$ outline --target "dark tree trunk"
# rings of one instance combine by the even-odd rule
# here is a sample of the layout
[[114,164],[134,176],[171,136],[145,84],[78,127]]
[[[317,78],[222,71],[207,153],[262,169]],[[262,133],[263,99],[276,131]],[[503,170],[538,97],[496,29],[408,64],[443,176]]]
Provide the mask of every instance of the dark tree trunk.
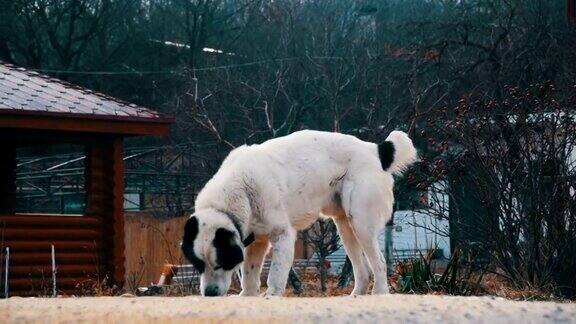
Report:
[[319,263],[321,290],[322,292],[326,292],[327,290],[327,276],[328,278],[326,263],[325,258],[321,258],[319,259]]
[[353,267],[350,260],[347,256],[341,272],[339,278],[338,284],[338,288],[345,288],[349,286],[353,278]]
[[8,48],[7,41],[0,36],[0,60],[1,60],[8,63],[14,63],[14,61],[12,59],[10,49]]
[[391,276],[394,272],[393,261],[393,240],[394,218],[394,213],[391,218],[386,224],[385,229],[385,259],[387,267],[387,275]]
[[289,282],[290,284],[293,288],[295,293],[299,295],[303,293],[304,289],[303,288],[302,282],[299,276],[292,266],[289,273]]
[[9,63],[14,63],[10,49],[8,46],[8,38],[12,30],[11,26],[14,15],[13,10],[13,5],[11,0],[0,0],[0,60]]

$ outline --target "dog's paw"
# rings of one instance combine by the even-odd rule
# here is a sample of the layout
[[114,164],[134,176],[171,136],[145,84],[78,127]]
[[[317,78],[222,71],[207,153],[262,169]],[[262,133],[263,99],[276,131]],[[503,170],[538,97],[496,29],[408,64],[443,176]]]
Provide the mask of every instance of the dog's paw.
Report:
[[266,292],[264,294],[265,297],[281,297],[283,294],[283,290],[278,289],[274,289],[268,288]]
[[372,291],[372,295],[385,295],[390,294],[390,290],[388,285],[385,285],[381,287],[374,287]]
[[242,290],[238,296],[243,297],[248,297],[259,296],[259,292],[257,291],[250,291]]

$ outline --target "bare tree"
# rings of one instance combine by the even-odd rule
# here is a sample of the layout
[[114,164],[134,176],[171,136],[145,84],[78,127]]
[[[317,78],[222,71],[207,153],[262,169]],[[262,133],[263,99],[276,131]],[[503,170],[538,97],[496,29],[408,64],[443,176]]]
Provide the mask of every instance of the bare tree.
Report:
[[326,292],[327,288],[326,284],[328,276],[328,266],[327,257],[338,250],[341,246],[336,226],[332,220],[322,218],[317,221],[309,228],[299,234],[304,243],[312,248],[318,260],[322,292]]

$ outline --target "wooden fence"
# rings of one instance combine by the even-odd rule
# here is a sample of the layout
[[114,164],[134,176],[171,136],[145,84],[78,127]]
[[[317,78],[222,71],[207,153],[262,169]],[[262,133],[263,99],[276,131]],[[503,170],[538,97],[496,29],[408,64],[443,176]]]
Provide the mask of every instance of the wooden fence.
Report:
[[137,287],[142,286],[147,286],[153,282],[155,283],[158,279],[163,265],[167,263],[178,264],[185,263],[182,256],[179,245],[182,237],[184,227],[187,217],[179,217],[166,219],[157,217],[144,213],[127,213],[125,220],[125,255],[126,277],[125,288],[128,290],[133,290]]

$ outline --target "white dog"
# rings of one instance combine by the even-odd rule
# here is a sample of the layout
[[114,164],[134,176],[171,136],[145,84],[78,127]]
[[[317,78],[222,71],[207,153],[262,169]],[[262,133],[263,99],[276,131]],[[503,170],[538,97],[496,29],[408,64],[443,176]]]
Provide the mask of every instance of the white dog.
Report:
[[385,260],[378,245],[378,235],[392,215],[394,198],[393,193],[393,174],[399,174],[418,158],[412,142],[404,132],[394,130],[381,145],[362,141],[350,135],[316,131],[300,131],[287,136],[270,140],[258,145],[242,146],[232,151],[224,161],[219,170],[200,192],[195,203],[195,212],[186,223],[182,246],[183,253],[201,274],[200,290],[204,296],[219,296],[227,293],[233,273],[242,265],[242,296],[259,295],[261,267],[271,244],[273,250],[266,295],[282,295],[285,289],[288,275],[294,256],[294,248],[297,231],[310,226],[321,214],[332,218],[337,226],[342,241],[353,266],[355,285],[352,294],[367,294],[371,272],[374,276],[373,294],[385,294],[389,292]]

